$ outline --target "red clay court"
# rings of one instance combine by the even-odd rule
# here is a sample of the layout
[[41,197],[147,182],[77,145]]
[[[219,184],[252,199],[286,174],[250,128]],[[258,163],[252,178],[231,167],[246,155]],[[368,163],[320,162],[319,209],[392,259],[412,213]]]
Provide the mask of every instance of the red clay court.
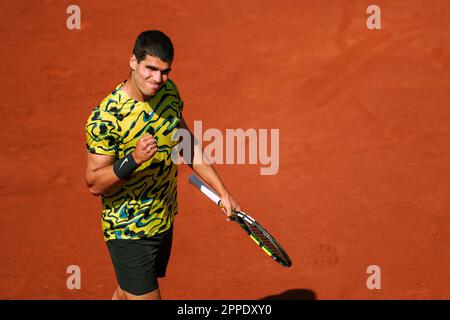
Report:
[[[191,127],[194,120],[203,120],[203,128],[280,129],[280,168],[277,175],[260,176],[260,165],[216,165],[217,170],[242,207],[263,224],[282,243],[294,262],[290,269],[282,268],[269,258],[233,223],[227,223],[217,208],[186,181],[191,171],[183,164],[179,172],[179,213],[176,219],[174,244],[167,277],[160,282],[163,299],[260,299],[269,297],[281,299],[450,299],[450,142],[450,1],[253,1],[76,1],[81,10],[81,30],[69,30],[66,25],[68,1],[1,1],[0,8],[3,15],[1,22],[2,149],[0,167],[1,238],[0,299],[110,299],[117,282],[100,228],[101,200],[90,195],[84,183],[85,151],[84,125],[91,110],[128,75],[128,60],[136,36],[145,29],[161,29],[171,37],[176,48],[172,75],[185,101],[184,116]],[[367,6],[375,3],[381,7],[381,31],[366,28]],[[66,269],[70,264],[81,267],[81,290],[68,290]],[[366,283],[370,264],[381,267],[381,289],[368,290]]]

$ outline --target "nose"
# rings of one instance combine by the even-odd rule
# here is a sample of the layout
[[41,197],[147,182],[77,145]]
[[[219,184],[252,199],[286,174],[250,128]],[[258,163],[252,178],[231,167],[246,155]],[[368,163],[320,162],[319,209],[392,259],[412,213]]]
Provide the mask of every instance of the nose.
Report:
[[162,80],[162,76],[161,71],[154,71],[153,76],[154,81],[159,84],[159,82],[160,84]]

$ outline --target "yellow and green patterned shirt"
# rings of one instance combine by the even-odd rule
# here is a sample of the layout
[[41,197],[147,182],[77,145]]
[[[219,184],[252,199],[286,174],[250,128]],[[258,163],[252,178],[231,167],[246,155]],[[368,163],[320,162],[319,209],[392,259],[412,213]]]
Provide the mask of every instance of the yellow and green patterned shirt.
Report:
[[172,161],[172,149],[178,144],[170,138],[175,134],[182,116],[183,103],[180,97],[178,90],[173,81],[169,79],[149,101],[141,102],[132,99],[122,90],[123,82],[92,111],[86,123],[85,129],[88,152],[98,154],[114,156],[118,160],[134,150],[138,139],[148,132],[153,135],[157,143],[158,151],[150,160],[142,164],[123,185],[115,188],[102,195],[102,227],[105,240],[120,239],[137,239],[149,237],[164,232],[170,228],[178,209],[177,194],[177,181],[178,165]]

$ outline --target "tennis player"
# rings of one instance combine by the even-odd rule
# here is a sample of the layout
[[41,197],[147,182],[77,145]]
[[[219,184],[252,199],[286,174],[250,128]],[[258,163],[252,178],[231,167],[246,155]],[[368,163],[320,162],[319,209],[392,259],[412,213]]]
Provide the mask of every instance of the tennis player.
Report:
[[[102,229],[115,271],[118,286],[111,299],[129,299],[152,300],[161,299],[157,278],[165,276],[171,251],[174,217],[178,210],[177,195],[177,164],[172,161],[172,150],[178,143],[171,138],[179,127],[189,130],[182,116],[183,102],[174,81],[169,76],[174,56],[174,50],[170,38],[159,30],[149,30],[142,33],[137,37],[129,63],[131,69],[127,80],[117,86],[91,113],[86,123],[85,129],[88,152],[85,179],[90,193],[102,198]],[[192,153],[192,159],[187,159],[190,167],[218,193],[229,217],[233,208],[240,209],[239,205],[229,192],[212,166],[205,161],[193,161],[193,157],[205,160],[200,146],[196,144]]]

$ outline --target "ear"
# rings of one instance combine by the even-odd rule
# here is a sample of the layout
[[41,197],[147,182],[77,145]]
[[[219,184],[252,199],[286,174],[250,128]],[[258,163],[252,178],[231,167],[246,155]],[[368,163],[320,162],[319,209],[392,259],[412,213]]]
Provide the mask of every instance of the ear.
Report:
[[134,71],[136,71],[138,63],[136,56],[133,53],[130,58],[129,64],[131,69]]

